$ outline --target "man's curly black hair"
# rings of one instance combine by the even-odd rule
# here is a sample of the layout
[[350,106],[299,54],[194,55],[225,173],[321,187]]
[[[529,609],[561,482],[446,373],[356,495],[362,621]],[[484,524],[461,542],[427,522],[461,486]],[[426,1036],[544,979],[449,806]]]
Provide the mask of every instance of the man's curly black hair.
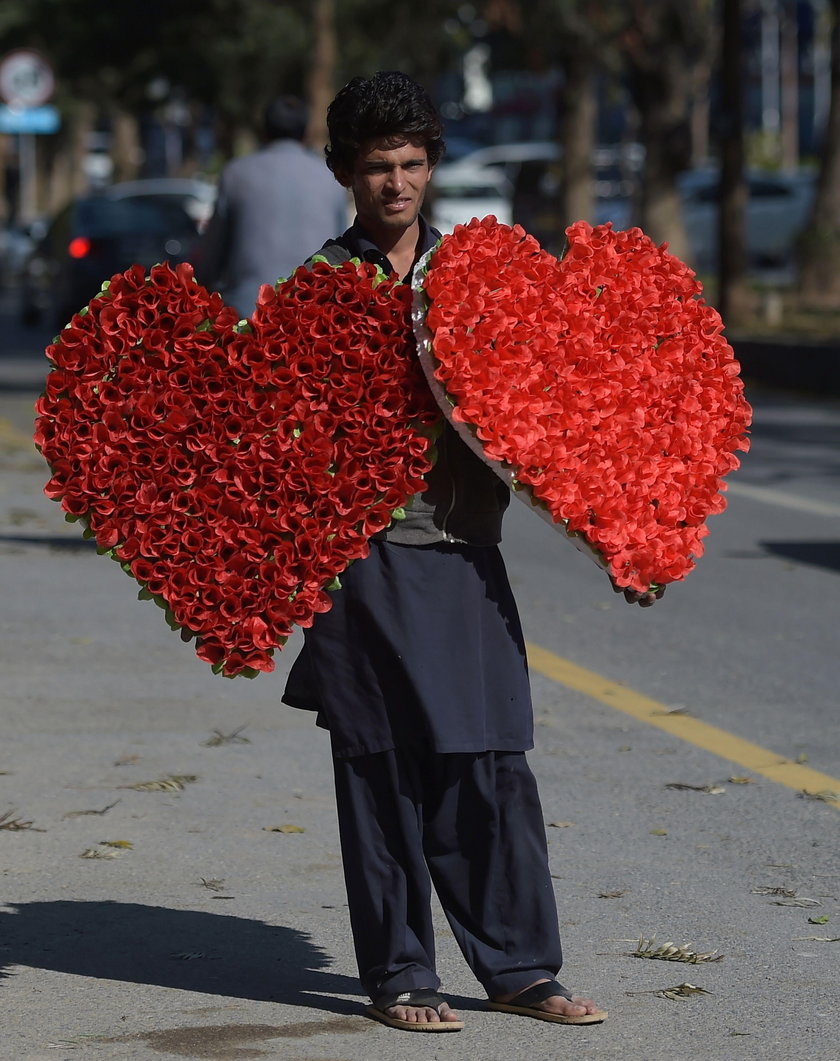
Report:
[[419,84],[403,73],[395,71],[381,71],[368,78],[356,77],[340,90],[327,110],[327,124],[330,142],[325,151],[327,165],[336,176],[351,171],[363,143],[375,138],[391,139],[397,147],[407,140],[421,140],[425,145],[430,165],[435,166],[445,152],[441,120],[428,94]]

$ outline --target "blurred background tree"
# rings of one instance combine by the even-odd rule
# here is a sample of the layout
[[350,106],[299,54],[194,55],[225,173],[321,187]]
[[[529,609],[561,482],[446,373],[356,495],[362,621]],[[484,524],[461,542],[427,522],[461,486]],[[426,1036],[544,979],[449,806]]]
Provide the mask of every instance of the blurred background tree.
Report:
[[[683,174],[725,161],[721,197],[727,219],[720,252],[736,262],[744,237],[736,188],[751,157],[783,170],[823,160],[811,224],[799,245],[802,290],[826,289],[826,277],[839,275],[840,237],[840,63],[837,25],[839,0],[427,0],[406,18],[391,0],[146,0],[140,5],[121,0],[4,0],[0,13],[0,57],[17,48],[37,49],[55,70],[59,133],[37,137],[38,209],[49,213],[89,184],[94,170],[105,180],[167,175],[214,176],[225,160],[254,146],[262,107],[276,93],[304,94],[311,104],[310,144],[319,150],[325,139],[324,115],[327,102],[348,77],[381,69],[402,69],[428,86],[445,116],[453,160],[470,146],[515,140],[546,140],[558,143],[558,177],[547,205],[559,227],[580,217],[595,219],[598,153],[636,151],[626,223],[635,223],[683,257],[687,252],[681,200]],[[732,97],[726,101],[726,64],[739,63],[742,149],[734,163],[731,144]],[[0,154],[7,172],[6,203],[0,199],[0,214],[13,218],[17,142],[0,133]],[[722,52],[722,30],[727,13],[737,21],[740,52]]]
[[831,0],[829,17],[831,21],[831,66],[830,101],[822,147],[816,192],[810,217],[799,241],[799,289],[806,302],[836,308],[840,294],[840,0]]

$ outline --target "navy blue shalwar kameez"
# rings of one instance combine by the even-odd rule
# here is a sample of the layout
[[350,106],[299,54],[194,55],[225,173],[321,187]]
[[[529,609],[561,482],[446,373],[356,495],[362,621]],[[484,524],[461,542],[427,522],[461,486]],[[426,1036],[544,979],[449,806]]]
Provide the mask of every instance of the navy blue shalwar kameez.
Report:
[[[490,997],[517,992],[560,971],[562,957],[542,812],[536,785],[523,753],[533,747],[533,722],[523,634],[499,549],[501,518],[510,493],[448,427],[425,492],[413,500],[406,519],[376,537],[368,557],[349,566],[329,612],[317,615],[289,677],[283,699],[292,706],[313,709],[331,737],[342,854],[355,949],[362,985],[371,997],[439,986],[430,904],[432,884],[469,966]],[[354,255],[392,268],[357,224],[320,252],[336,262]],[[422,220],[418,256],[434,244],[437,235]]]

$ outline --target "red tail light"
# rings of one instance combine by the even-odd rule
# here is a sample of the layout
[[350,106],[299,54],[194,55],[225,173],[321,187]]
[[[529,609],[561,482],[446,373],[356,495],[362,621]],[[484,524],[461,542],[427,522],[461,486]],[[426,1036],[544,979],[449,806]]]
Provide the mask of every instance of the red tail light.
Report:
[[68,244],[68,254],[75,259],[81,259],[87,256],[91,249],[91,241],[85,237],[76,237]]

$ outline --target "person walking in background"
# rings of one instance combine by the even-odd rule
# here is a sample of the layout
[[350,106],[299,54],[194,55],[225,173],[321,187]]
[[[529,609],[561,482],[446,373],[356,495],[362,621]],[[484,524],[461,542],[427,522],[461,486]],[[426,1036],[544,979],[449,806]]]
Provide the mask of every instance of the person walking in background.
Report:
[[[372,1016],[393,1027],[418,1031],[453,1031],[464,1027],[439,991],[430,900],[432,881],[462,953],[489,997],[489,1007],[560,1024],[598,1023],[608,1016],[591,999],[575,997],[554,979],[563,960],[542,810],[525,752],[533,747],[533,718],[522,630],[498,545],[510,491],[448,426],[437,443],[437,461],[427,476],[427,489],[406,505],[406,517],[373,538],[369,555],[345,570],[330,611],[316,615],[290,673],[283,698],[290,706],[311,709],[330,732],[343,862],[357,962]],[[339,182],[352,193],[357,213],[353,226],[318,252],[335,265],[354,257],[379,265],[390,275],[408,280],[418,259],[439,237],[420,213],[429,179],[444,149],[440,119],[423,88],[402,73],[387,72],[349,82],[329,107],[327,163]],[[655,595],[626,593],[627,602],[652,605]]]
[[307,124],[307,109],[302,101],[291,95],[274,99],[266,109],[263,121],[264,146],[253,154],[228,162],[219,178],[217,203],[200,245],[195,265],[197,278],[204,286],[221,292],[226,301],[245,317],[253,311],[260,286],[290,275],[308,252],[347,224],[347,196],[329,174],[319,157],[302,144]]

